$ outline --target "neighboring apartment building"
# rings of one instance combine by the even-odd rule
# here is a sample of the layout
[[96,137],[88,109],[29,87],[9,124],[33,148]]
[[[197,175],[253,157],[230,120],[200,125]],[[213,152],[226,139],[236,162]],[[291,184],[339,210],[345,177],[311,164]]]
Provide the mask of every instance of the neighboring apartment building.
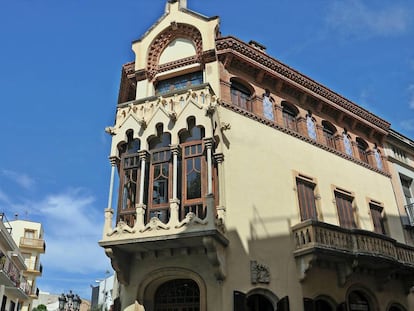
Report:
[[404,231],[407,243],[414,246],[414,141],[391,129],[387,138],[385,152],[388,157],[390,172],[392,175],[392,180],[394,187],[398,206],[404,228]]
[[2,212],[0,215],[0,311],[20,311],[23,305],[27,305],[29,301],[30,289],[28,285],[27,280],[24,274],[26,267],[23,257],[18,247],[11,236],[12,228]]
[[[136,57],[134,61],[123,66],[119,96],[114,125],[105,129],[112,137],[110,156],[112,168],[108,202],[101,244],[116,271],[113,309],[154,311],[173,310],[232,310],[236,311],[307,310],[348,310],[409,311],[407,296],[414,280],[414,248],[407,244],[383,147],[390,128],[389,123],[268,55],[262,45],[253,41],[246,43],[234,37],[221,37],[218,17],[209,18],[187,9],[185,0],[167,2],[165,14],[138,40],[131,45]],[[113,195],[118,189],[118,204],[115,210],[111,207]],[[119,176],[119,187],[114,184],[116,171]]]
[[92,287],[91,304],[91,310],[97,310],[106,311],[110,310],[113,303],[112,296],[113,298],[113,288],[115,279],[113,274],[101,280],[97,280],[98,285]]
[[37,277],[41,276],[43,268],[40,259],[40,255],[45,253],[46,246],[44,238],[44,231],[42,226],[40,223],[23,220],[14,220],[9,222],[13,230],[11,234],[14,240],[20,249],[22,255],[27,268],[23,273],[27,280],[29,288],[29,303],[22,306],[22,311],[32,311],[32,304],[33,300],[37,299],[39,294],[39,289],[37,288],[36,281]]

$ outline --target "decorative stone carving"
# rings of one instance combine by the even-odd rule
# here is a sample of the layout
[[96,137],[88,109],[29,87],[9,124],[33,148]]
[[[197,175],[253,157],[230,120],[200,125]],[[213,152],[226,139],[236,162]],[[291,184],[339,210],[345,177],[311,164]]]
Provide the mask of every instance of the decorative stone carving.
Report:
[[204,237],[203,239],[203,243],[207,252],[206,254],[207,254],[208,259],[211,264],[215,269],[215,276],[218,281],[221,281],[225,279],[225,267],[226,263],[224,250],[223,246],[219,245],[216,240],[211,237]]
[[131,233],[129,234],[135,233],[135,230],[129,226],[123,221],[121,221],[123,220],[119,221],[117,225],[112,231],[113,232],[108,233],[107,236],[111,236],[115,234],[120,235],[118,234]]
[[175,228],[180,228],[184,226],[188,226],[194,224],[198,224],[205,225],[209,222],[206,220],[204,220],[197,217],[193,212],[189,212],[185,217]]
[[151,81],[155,78],[156,75],[159,71],[159,58],[161,54],[168,45],[170,43],[177,38],[185,38],[191,40],[194,44],[196,51],[196,60],[201,62],[203,53],[202,42],[202,38],[201,34],[199,30],[193,26],[188,24],[178,23],[173,22],[167,29],[162,32],[155,38],[150,47],[148,54],[149,56],[147,62],[147,79]]
[[231,127],[230,123],[222,122],[221,121],[220,127],[221,131],[223,131],[230,130],[231,128]]
[[251,261],[250,264],[251,279],[251,283],[254,284],[260,283],[269,284],[270,282],[270,275],[269,268],[266,266],[262,264],[258,264],[257,261]]
[[157,230],[167,230],[171,228],[156,217],[152,217],[149,222],[144,228],[145,229],[140,230],[141,233],[148,231]]

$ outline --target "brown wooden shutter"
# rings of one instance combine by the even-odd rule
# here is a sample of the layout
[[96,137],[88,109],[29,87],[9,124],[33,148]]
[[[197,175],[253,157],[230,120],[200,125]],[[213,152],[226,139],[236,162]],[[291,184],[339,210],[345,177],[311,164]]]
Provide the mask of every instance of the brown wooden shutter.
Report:
[[315,201],[314,190],[315,185],[312,183],[299,178],[297,178],[297,188],[299,203],[301,218],[302,221],[309,219],[317,219],[317,214]]
[[353,199],[352,197],[338,192],[335,192],[335,197],[338,213],[339,218],[340,226],[346,228],[356,228],[356,224],[354,218],[352,203]]

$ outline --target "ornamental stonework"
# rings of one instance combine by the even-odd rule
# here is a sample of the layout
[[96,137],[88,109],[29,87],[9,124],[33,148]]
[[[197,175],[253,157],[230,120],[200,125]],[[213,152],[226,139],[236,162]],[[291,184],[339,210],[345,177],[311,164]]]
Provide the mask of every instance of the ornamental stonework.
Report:
[[188,39],[192,41],[195,47],[196,51],[196,57],[197,61],[201,62],[202,58],[203,51],[202,46],[202,37],[200,32],[198,29],[191,25],[179,23],[171,23],[171,26],[159,34],[154,40],[151,45],[149,49],[147,63],[147,79],[151,81],[153,80],[160,69],[159,64],[159,59],[161,54],[168,45],[174,40],[178,38],[183,38]]

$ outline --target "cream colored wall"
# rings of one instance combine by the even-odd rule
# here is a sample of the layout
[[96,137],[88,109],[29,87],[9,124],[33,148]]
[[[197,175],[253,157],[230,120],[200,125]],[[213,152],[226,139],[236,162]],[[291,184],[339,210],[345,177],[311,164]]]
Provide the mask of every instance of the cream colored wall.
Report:
[[236,228],[242,238],[243,244],[247,248],[247,240],[253,237],[262,238],[289,234],[290,227],[300,221],[295,182],[294,171],[317,179],[320,197],[319,204],[322,212],[323,222],[339,225],[332,187],[336,186],[354,193],[355,197],[354,201],[357,208],[358,222],[360,229],[373,230],[367,199],[373,199],[383,204],[387,218],[390,236],[403,243],[403,234],[390,178],[375,172],[293,137],[225,109],[220,109],[221,121],[230,123],[232,128],[224,133],[229,142],[229,148],[224,148],[223,152],[225,156],[226,204],[227,211],[226,218],[227,229],[231,230]]

